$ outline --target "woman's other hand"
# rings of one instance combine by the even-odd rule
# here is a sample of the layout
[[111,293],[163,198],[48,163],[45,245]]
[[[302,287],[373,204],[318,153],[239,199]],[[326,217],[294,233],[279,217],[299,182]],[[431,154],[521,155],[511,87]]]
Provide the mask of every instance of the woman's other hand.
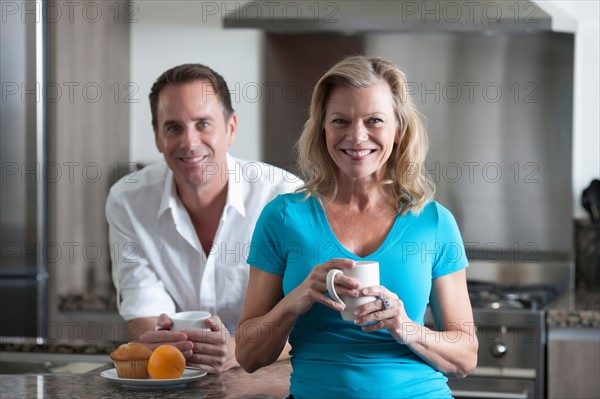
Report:
[[[418,325],[409,318],[405,310],[403,302],[399,299],[397,295],[383,286],[374,286],[361,289],[360,296],[374,296],[379,299],[358,307],[355,312],[355,324],[362,325],[363,332],[370,332],[387,329],[398,342],[403,343],[408,343],[418,331]],[[365,325],[367,322],[372,324]]]
[[403,303],[396,294],[381,286],[366,287],[360,290],[360,296],[377,296],[379,299],[357,308],[355,323],[362,326],[362,331],[369,332],[387,329],[397,341],[410,347],[415,353],[437,369],[445,373],[463,377],[470,373],[476,366],[477,362],[478,343],[466,283],[466,270],[462,270],[434,279],[430,304],[435,326],[433,330],[411,320],[406,313]]

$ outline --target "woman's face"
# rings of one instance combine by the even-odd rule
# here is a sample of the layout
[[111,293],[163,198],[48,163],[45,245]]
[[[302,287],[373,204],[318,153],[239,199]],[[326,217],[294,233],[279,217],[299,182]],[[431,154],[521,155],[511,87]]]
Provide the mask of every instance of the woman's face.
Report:
[[347,179],[368,182],[382,180],[385,170],[385,165],[391,154],[394,144],[398,142],[398,124],[394,113],[392,93],[386,81],[380,80],[375,84],[366,88],[347,88],[339,87],[332,90],[326,106],[324,127],[328,152],[338,168],[337,174],[338,180],[341,184]]

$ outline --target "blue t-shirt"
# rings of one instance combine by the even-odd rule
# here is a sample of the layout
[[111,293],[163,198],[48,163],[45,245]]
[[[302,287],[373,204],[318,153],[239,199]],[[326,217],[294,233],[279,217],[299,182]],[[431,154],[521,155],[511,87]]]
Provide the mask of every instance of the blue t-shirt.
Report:
[[[380,283],[403,300],[408,316],[414,321],[422,324],[429,300],[433,279],[466,268],[468,263],[457,224],[449,211],[436,202],[429,202],[418,216],[410,212],[404,216],[398,215],[385,240],[375,252],[364,258],[359,257],[342,246],[331,229],[322,206],[313,196],[303,201],[304,193],[279,195],[264,208],[255,228],[248,258],[249,264],[262,270],[283,276],[284,296],[301,284],[314,266],[335,258],[378,261],[380,266]],[[387,330],[367,333],[361,331],[361,327],[342,319],[340,313],[318,303],[298,318],[290,334],[292,372],[290,393],[296,398],[450,398],[451,394],[446,377],[419,357],[406,346],[397,342]]]

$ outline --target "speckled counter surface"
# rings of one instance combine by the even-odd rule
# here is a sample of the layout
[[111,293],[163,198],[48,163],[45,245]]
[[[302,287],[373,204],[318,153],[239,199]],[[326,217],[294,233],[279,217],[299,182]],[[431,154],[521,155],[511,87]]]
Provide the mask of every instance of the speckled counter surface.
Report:
[[[146,390],[133,390],[124,388],[119,384],[104,378],[99,374],[103,371],[114,367],[108,363],[106,365],[83,374],[54,373],[32,374],[0,374],[0,398],[85,398],[198,398],[243,399],[247,398],[266,399],[281,399],[288,395],[291,366],[289,361],[282,361],[249,374],[238,368],[219,374],[210,374],[184,387],[176,389]],[[85,355],[107,355],[120,344],[115,342],[90,342],[75,340],[48,341],[44,342],[34,338],[14,337],[0,337],[0,352],[9,352],[62,354],[70,356]]]
[[101,342],[103,341],[88,342],[81,340],[61,340],[57,341],[43,340],[27,337],[0,337],[0,352],[22,352],[45,353],[68,354],[103,355],[108,355],[118,347],[120,343],[114,342]]
[[291,368],[289,361],[280,361],[249,375],[240,368],[219,374],[210,374],[182,388],[157,390],[132,390],[123,388],[120,384],[107,380],[100,375],[101,371],[112,367],[112,365],[83,374],[78,375],[68,374],[50,374],[0,375],[0,397],[13,399],[22,398],[142,398],[199,398],[242,399],[246,398],[267,399],[280,399],[285,397],[289,390],[289,379]]
[[551,328],[600,328],[600,292],[596,291],[582,290],[567,292],[557,300],[547,311],[546,316],[547,326]]

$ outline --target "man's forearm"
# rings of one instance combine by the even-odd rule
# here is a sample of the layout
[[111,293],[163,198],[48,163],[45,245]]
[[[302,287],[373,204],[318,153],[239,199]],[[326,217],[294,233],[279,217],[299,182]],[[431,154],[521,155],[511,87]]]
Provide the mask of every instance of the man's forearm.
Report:
[[130,341],[139,341],[140,337],[144,332],[149,331],[154,331],[157,321],[158,317],[146,317],[142,318],[138,318],[127,321],[127,339]]

